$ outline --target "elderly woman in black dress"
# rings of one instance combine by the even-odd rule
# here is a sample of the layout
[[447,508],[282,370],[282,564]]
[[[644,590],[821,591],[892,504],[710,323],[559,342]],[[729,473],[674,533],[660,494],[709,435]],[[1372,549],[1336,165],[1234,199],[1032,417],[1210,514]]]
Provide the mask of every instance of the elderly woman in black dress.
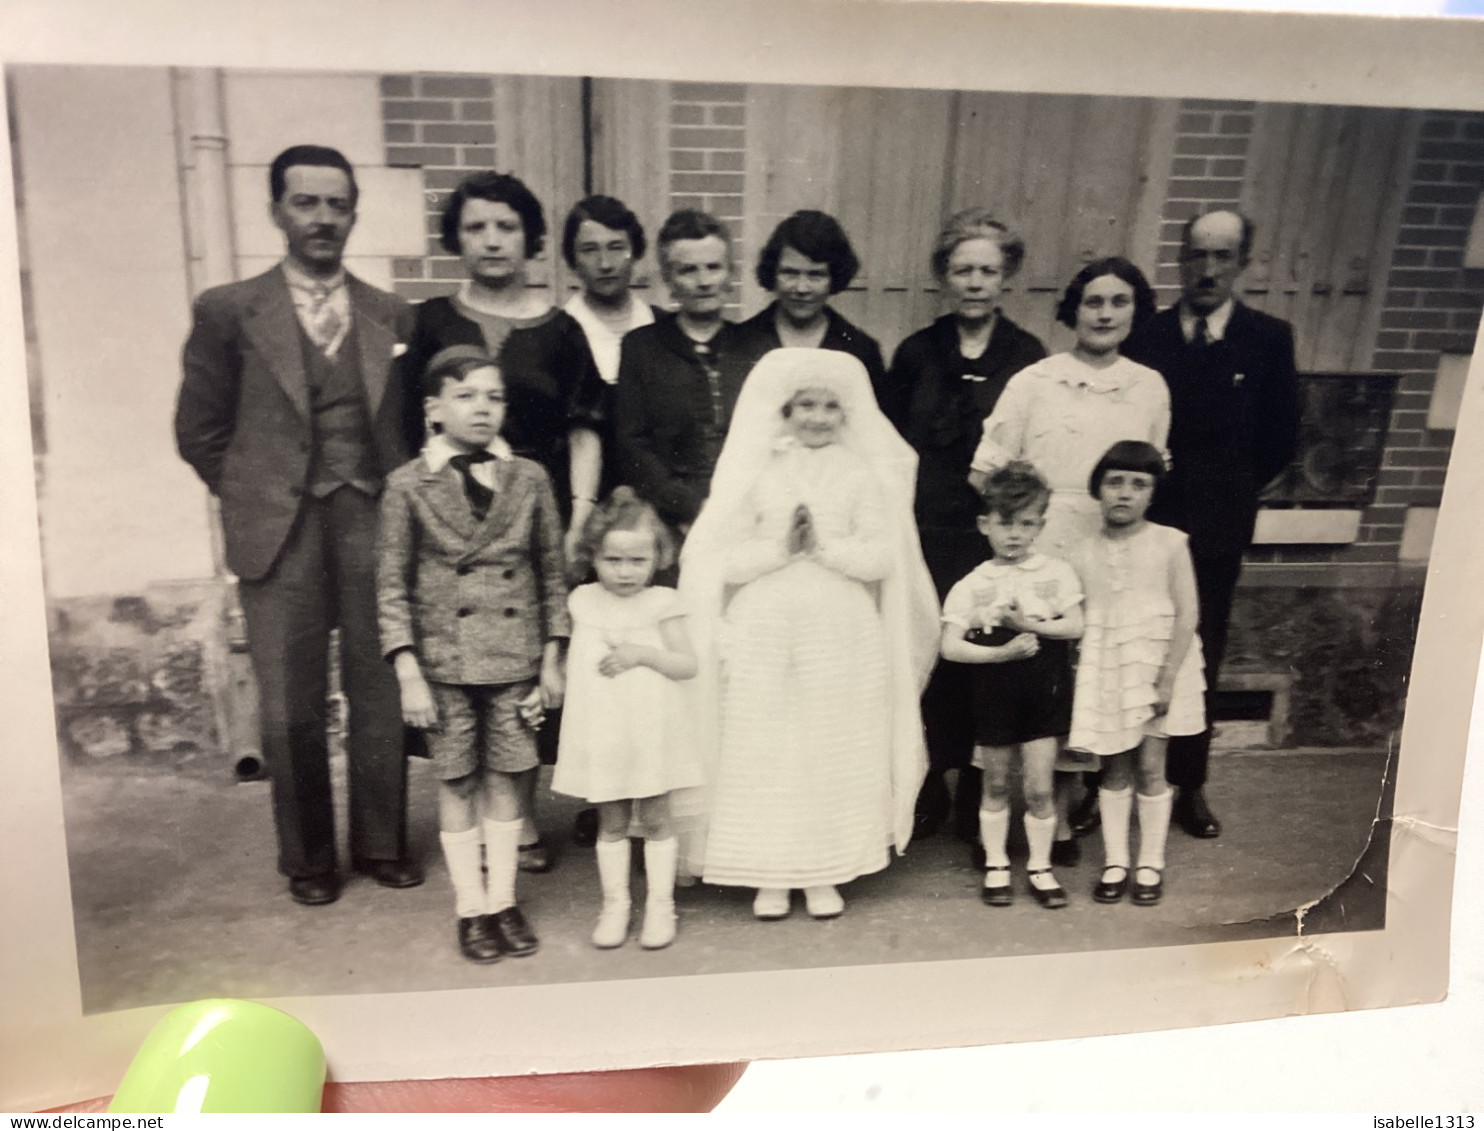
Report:
[[885,368],[877,340],[836,312],[829,303],[831,297],[846,290],[861,266],[844,230],[832,216],[816,210],[800,210],[779,223],[760,252],[754,273],[760,286],[773,295],[772,303],[741,325],[748,332],[759,354],[781,347],[823,348],[848,353],[862,362],[874,389],[883,380]]
[[[580,324],[529,284],[528,265],[542,250],[547,228],[541,204],[522,181],[511,175],[486,172],[470,176],[452,192],[441,217],[441,245],[461,260],[468,275],[455,294],[428,300],[417,308],[415,325],[404,360],[407,388],[417,388],[428,360],[445,347],[458,344],[479,345],[498,360],[505,382],[507,409],[502,433],[515,454],[538,461],[550,475],[567,530],[568,556],[595,502],[600,483],[602,452],[599,430],[604,427],[607,394]],[[533,811],[529,803],[519,862],[525,871],[546,871],[550,866],[549,852],[529,819]],[[420,451],[427,432],[420,399],[408,397],[405,428],[410,451]],[[550,714],[539,738],[543,761],[554,762],[557,725]],[[527,783],[527,802],[534,798],[535,773]]]
[[[931,257],[931,267],[947,300],[949,312],[902,342],[877,390],[882,409],[919,456],[915,511],[924,556],[941,600],[951,586],[987,557],[987,544],[976,527],[980,500],[966,478],[986,419],[1012,375],[1047,355],[1042,343],[1002,314],[997,301],[1003,284],[1020,269],[1025,251],[1022,239],[984,208],[973,208],[955,214],[941,231]],[[976,835],[980,788],[978,773],[970,765],[973,744],[969,668],[943,660],[935,671],[922,700],[930,767],[918,804],[918,835],[933,833],[948,814],[951,805],[943,774],[951,768],[961,771],[953,808],[957,833],[971,841]]]

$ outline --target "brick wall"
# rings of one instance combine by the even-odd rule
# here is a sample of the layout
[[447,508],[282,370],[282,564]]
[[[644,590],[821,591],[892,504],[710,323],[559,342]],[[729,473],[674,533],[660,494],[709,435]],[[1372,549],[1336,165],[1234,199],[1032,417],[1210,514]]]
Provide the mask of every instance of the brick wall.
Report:
[[743,229],[746,147],[746,86],[742,84],[695,83],[671,83],[670,118],[670,180],[669,203],[672,210],[691,208],[705,210],[726,222],[732,233],[735,262],[746,266],[746,234]]
[[412,301],[450,293],[466,275],[459,259],[444,252],[439,243],[439,218],[448,194],[469,173],[496,167],[493,85],[491,77],[474,75],[392,74],[381,76],[381,105],[388,166],[422,168],[425,193],[428,237],[426,256],[393,260],[394,290]]
[[1246,159],[1254,122],[1254,104],[1250,102],[1189,99],[1181,102],[1175,147],[1163,210],[1155,284],[1162,306],[1179,297],[1178,257],[1183,224],[1192,217],[1217,208],[1238,208],[1246,169]]
[[1394,560],[1409,508],[1436,508],[1439,504],[1454,431],[1427,428],[1427,416],[1442,353],[1471,353],[1484,301],[1484,270],[1464,268],[1464,250],[1484,184],[1484,115],[1453,112],[1432,112],[1423,120],[1405,207],[1393,256],[1372,368],[1401,375],[1375,504],[1364,514],[1360,542],[1347,553],[1362,560]]

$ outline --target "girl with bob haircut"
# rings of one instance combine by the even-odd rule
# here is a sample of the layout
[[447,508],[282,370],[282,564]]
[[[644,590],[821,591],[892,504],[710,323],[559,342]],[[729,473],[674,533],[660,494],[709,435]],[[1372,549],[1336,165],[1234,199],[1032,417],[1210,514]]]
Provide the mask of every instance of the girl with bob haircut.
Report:
[[[876,394],[884,412],[920,460],[913,507],[924,553],[939,599],[984,559],[985,541],[978,528],[981,498],[966,480],[983,425],[1014,375],[1047,355],[1042,342],[1009,319],[999,307],[1000,290],[1021,269],[1026,253],[1024,241],[1016,231],[987,208],[974,207],[952,215],[937,238],[928,263],[946,304],[942,316],[902,341]],[[964,840],[978,839],[979,773],[969,765],[974,744],[972,721],[962,707],[973,695],[973,668],[946,660],[936,667],[921,704],[931,765],[918,807],[918,835],[931,835],[953,810],[955,831]],[[959,770],[956,796],[951,802],[944,776],[951,769]]]
[[604,903],[591,941],[599,948],[615,948],[626,942],[630,923],[630,824],[643,836],[647,891],[640,945],[651,950],[670,945],[676,934],[674,891],[679,845],[671,819],[670,798],[673,791],[700,786],[702,773],[689,708],[678,685],[696,675],[697,665],[680,596],[675,589],[651,585],[655,571],[674,564],[674,539],[653,508],[628,487],[619,487],[587,520],[572,563],[575,580],[596,579],[571,590],[568,603],[574,625],[567,660],[567,694],[552,790],[597,804],[600,819],[596,853]]
[[1173,795],[1164,776],[1166,747],[1169,736],[1200,733],[1205,727],[1203,665],[1197,631],[1199,605],[1187,536],[1177,529],[1149,522],[1145,516],[1164,471],[1161,451],[1142,441],[1122,441],[1111,446],[1096,463],[1086,486],[1103,514],[1102,529],[1077,547],[1071,559],[1085,589],[1084,628],[1075,680],[1069,747],[1097,756],[1104,772],[1098,793],[1106,864],[1092,895],[1100,903],[1118,902],[1130,888],[1129,832],[1136,785],[1140,846],[1132,881],[1132,902],[1147,906],[1160,902]]
[[810,916],[830,919],[845,910],[838,886],[888,866],[892,847],[904,850],[912,831],[912,809],[925,765],[918,697],[936,656],[938,609],[909,512],[916,458],[876,407],[862,364],[837,350],[778,349],[760,360],[742,389],[706,503],[686,540],[681,559],[681,591],[696,618],[701,718],[706,725],[708,827],[687,850],[706,882],[756,889],[753,913],[765,921],[789,915],[791,890],[802,889]]
[[[552,481],[564,531],[564,550],[569,556],[596,501],[602,472],[602,434],[606,429],[607,392],[580,324],[529,286],[528,265],[544,246],[547,228],[541,204],[518,176],[482,171],[466,178],[449,196],[440,224],[442,246],[462,261],[467,276],[455,294],[429,299],[416,307],[414,328],[402,359],[405,388],[413,388],[427,363],[441,350],[454,345],[479,346],[495,360],[505,381],[506,413],[503,435],[515,455],[539,462]],[[530,872],[549,871],[552,856],[533,823],[528,823],[521,841],[521,869]],[[403,427],[410,450],[420,450],[427,431],[422,403],[408,396]],[[540,732],[541,756],[548,765],[556,756],[556,725],[549,725]],[[523,811],[534,813],[533,793]]]
[[821,348],[840,351],[856,357],[865,367],[873,388],[882,380],[886,368],[876,339],[840,315],[829,303],[829,298],[846,290],[861,266],[846,234],[835,218],[821,211],[800,210],[779,223],[760,252],[755,272],[758,283],[774,297],[771,303],[742,326],[755,339],[752,348],[759,354],[781,347]]

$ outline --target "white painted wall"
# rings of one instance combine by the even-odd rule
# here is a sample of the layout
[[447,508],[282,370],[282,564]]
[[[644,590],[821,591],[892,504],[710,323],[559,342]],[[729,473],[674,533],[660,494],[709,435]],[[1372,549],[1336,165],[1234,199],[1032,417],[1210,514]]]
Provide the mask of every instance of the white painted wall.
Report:
[[47,451],[42,471],[41,524],[46,585],[52,597],[139,592],[150,582],[209,577],[212,571],[207,492],[175,452],[172,425],[181,344],[188,328],[189,301],[168,72],[158,68],[17,67],[12,73],[26,210]]

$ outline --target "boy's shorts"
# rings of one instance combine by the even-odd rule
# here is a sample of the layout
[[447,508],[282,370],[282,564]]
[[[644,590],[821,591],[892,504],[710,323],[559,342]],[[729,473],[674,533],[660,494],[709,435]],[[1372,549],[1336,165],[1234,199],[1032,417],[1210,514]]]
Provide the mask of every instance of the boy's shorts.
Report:
[[535,679],[516,683],[484,685],[459,685],[429,682],[438,714],[438,728],[425,733],[435,775],[445,781],[463,778],[481,769],[512,775],[537,767],[536,733],[521,718],[517,707],[536,685]]
[[[1038,739],[1065,736],[1070,731],[1073,683],[1068,641],[1040,638],[1038,653],[1030,658],[1003,663],[972,665],[974,738],[975,746],[1008,747]],[[1017,634],[998,628],[977,643],[1002,645]],[[976,754],[974,764],[983,768]]]

